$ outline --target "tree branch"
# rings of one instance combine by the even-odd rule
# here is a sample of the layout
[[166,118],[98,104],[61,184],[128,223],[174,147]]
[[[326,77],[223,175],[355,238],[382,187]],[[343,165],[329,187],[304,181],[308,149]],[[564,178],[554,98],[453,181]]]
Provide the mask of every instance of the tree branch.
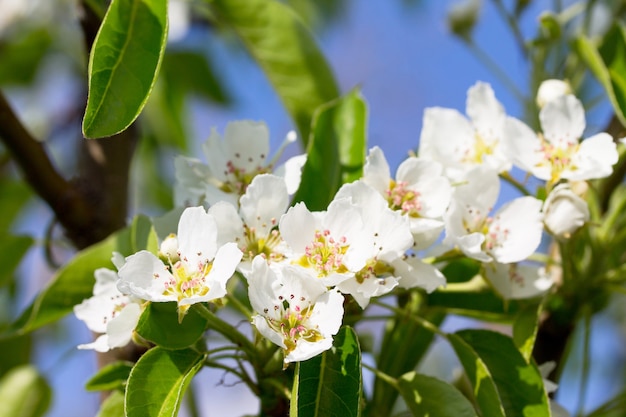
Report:
[[0,91],[0,137],[24,175],[25,179],[37,194],[51,207],[60,223],[68,230],[82,229],[91,222],[92,216],[89,206],[75,186],[63,178],[56,170],[49,158],[43,145],[32,136],[21,123],[3,94]]

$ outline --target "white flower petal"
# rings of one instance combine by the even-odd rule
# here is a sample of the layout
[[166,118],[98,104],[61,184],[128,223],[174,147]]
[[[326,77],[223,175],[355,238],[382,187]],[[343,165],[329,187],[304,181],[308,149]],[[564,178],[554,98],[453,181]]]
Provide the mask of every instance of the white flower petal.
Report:
[[496,214],[489,228],[489,234],[498,235],[494,247],[488,251],[497,262],[504,263],[518,262],[525,259],[533,253],[540,244],[543,228],[541,210],[542,202],[534,197],[527,196],[518,198],[504,205]]
[[126,346],[131,341],[133,332],[136,327],[141,315],[141,306],[136,303],[128,303],[119,313],[119,314],[108,323],[106,331],[108,338],[107,342],[110,348],[116,348]]
[[289,204],[289,197],[285,183],[282,178],[269,174],[263,174],[255,177],[240,200],[240,213],[245,223],[248,227],[255,228],[258,234],[265,236],[277,225],[280,218],[285,212]]
[[389,183],[391,174],[389,166],[383,152],[379,147],[376,146],[370,149],[363,170],[363,181],[367,184],[372,187],[383,195],[389,187]]
[[582,136],[585,128],[585,118],[584,109],[581,102],[574,95],[566,95],[554,99],[547,103],[540,112],[539,117],[545,139],[549,142],[555,145],[565,142],[572,143],[577,143]]
[[181,254],[181,259],[185,259],[187,263],[197,269],[197,264],[209,261],[214,257],[217,247],[217,226],[213,217],[202,207],[191,207],[186,209],[182,214],[179,223],[177,236],[179,244],[179,250]]
[[165,288],[165,282],[169,281],[173,277],[161,260],[151,253],[144,250],[126,258],[126,262],[123,267],[119,270],[118,274],[120,278],[117,285],[119,291],[125,294],[129,294],[141,299],[158,302],[175,301],[174,296],[167,296],[163,295]]

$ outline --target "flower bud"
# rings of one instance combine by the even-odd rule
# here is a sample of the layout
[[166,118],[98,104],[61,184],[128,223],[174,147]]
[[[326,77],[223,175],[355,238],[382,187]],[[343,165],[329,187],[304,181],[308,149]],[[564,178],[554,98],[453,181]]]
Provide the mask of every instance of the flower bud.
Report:
[[547,198],[544,204],[544,224],[549,231],[557,237],[564,238],[568,238],[589,219],[590,215],[586,201],[573,192],[568,184],[561,184],[553,189]]
[[167,260],[172,264],[176,263],[180,258],[178,250],[178,243],[176,234],[170,233],[163,241],[160,246],[159,252],[159,256]]
[[469,39],[472,31],[478,19],[478,15],[481,4],[481,0],[464,0],[466,1],[458,2],[451,7],[448,12],[448,25],[453,33],[458,36],[465,39]]
[[536,102],[539,108],[541,108],[546,104],[551,101],[557,98],[568,94],[572,94],[572,90],[569,84],[565,81],[560,80],[556,79],[549,79],[542,82],[538,90],[536,98]]

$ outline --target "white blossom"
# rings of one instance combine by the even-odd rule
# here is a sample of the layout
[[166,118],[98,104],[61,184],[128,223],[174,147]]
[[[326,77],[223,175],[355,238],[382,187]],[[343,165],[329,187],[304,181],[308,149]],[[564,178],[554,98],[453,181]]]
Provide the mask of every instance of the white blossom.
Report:
[[499,181],[495,172],[479,167],[468,174],[468,183],[458,186],[450,207],[444,218],[446,225],[446,236],[444,243],[457,246],[469,257],[485,262],[513,263],[524,260],[534,252],[540,243],[543,229],[541,211],[541,201],[533,197],[526,196],[517,198],[505,204],[492,217],[490,214],[496,201],[499,189]]
[[236,242],[245,256],[238,268],[244,273],[248,269],[253,258],[258,255],[262,255],[269,261],[280,261],[284,259],[286,250],[286,245],[282,239],[278,230],[278,222],[289,206],[289,197],[286,185],[282,178],[271,174],[262,174],[255,177],[240,200],[239,209],[228,202],[219,202],[209,208],[209,213],[215,218],[218,230],[218,243],[223,244],[229,242]]
[[226,296],[226,283],[234,272],[243,255],[235,243],[226,243],[218,248],[217,241],[217,228],[214,218],[206,212],[203,207],[186,208],[179,221],[177,237],[178,242],[177,261],[166,260],[166,263],[153,254],[145,250],[139,252],[126,258],[126,263],[120,268],[118,288],[123,294],[130,294],[140,299],[157,302],[177,301],[179,318],[181,321],[191,304],[214,300]]
[[520,299],[537,297],[543,294],[550,289],[554,282],[552,278],[547,272],[545,268],[532,265],[522,264],[517,263],[505,264],[493,262],[488,264],[483,265],[485,276],[500,295],[506,299]]
[[[256,175],[273,172],[277,161],[285,146],[296,141],[295,131],[289,132],[283,144],[272,159],[268,159],[269,149],[269,131],[265,123],[245,120],[232,122],[227,125],[223,137],[213,128],[207,141],[202,145],[207,161],[206,165],[198,159],[179,156],[175,159],[175,172],[176,176],[175,199],[180,206],[186,203],[198,204],[204,199],[211,205],[221,201],[226,201],[236,206],[248,186]],[[276,169],[283,177],[291,194],[295,192],[299,186],[300,170],[306,158],[303,154],[286,161],[285,165]]]
[[352,277],[366,265],[367,257],[359,244],[363,223],[361,211],[347,198],[333,200],[329,205],[327,210],[322,212],[310,212],[304,203],[298,203],[289,209],[279,222],[279,230],[282,237],[289,247],[289,258],[292,263],[301,266],[313,277],[319,278],[325,285],[330,287]]
[[258,314],[252,318],[252,323],[262,335],[283,349],[285,363],[306,360],[332,347],[332,336],[338,332],[343,318],[343,296],[335,290],[328,291],[321,281],[312,278],[301,268],[287,264],[275,264],[270,267],[262,257],[258,256],[253,260],[249,280],[249,297],[252,307]]
[[391,177],[389,166],[382,150],[374,146],[369,152],[364,169],[362,181],[376,190],[385,198],[390,208],[408,217],[411,231],[415,242],[415,249],[419,250],[427,248],[439,238],[444,226],[442,218],[449,204],[452,193],[452,189],[449,180],[443,174],[443,166],[435,161],[422,158],[411,157],[402,162],[396,172],[395,179]]
[[611,174],[613,165],[618,161],[618,155],[615,143],[608,133],[599,133],[579,142],[586,125],[584,110],[580,101],[572,95],[564,95],[551,100],[541,109],[539,117],[543,133],[537,134],[521,121],[508,117],[504,128],[510,145],[510,157],[517,166],[540,179],[548,181],[549,188],[562,179],[575,180],[586,180],[606,177]]
[[115,271],[105,268],[99,268],[94,273],[96,281],[93,291],[93,296],[74,307],[74,313],[78,319],[84,322],[91,331],[100,334],[93,343],[78,345],[78,349],[93,349],[99,352],[106,352],[112,349],[125,346],[131,341],[132,334],[137,324],[142,311],[141,300],[134,297],[122,294],[117,288],[118,275]]
[[501,103],[497,100],[493,91],[489,84],[478,82],[468,90],[466,108],[467,118],[455,109],[437,107],[427,108],[424,114],[422,131],[420,137],[419,156],[437,161],[444,166],[446,175],[456,181],[463,179],[466,172],[477,165],[484,165],[500,173],[511,169],[511,162],[508,155],[507,146],[503,136],[503,129],[506,116],[505,111]]

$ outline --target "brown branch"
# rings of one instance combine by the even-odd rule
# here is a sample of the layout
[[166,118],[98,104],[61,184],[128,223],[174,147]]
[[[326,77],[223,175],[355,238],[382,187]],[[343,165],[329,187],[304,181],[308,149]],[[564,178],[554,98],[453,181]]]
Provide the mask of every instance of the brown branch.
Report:
[[22,172],[26,180],[33,189],[53,210],[58,220],[67,230],[82,229],[91,221],[91,214],[89,206],[75,186],[63,178],[54,167],[42,143],[36,140],[24,127],[1,92],[0,93],[0,137]]

